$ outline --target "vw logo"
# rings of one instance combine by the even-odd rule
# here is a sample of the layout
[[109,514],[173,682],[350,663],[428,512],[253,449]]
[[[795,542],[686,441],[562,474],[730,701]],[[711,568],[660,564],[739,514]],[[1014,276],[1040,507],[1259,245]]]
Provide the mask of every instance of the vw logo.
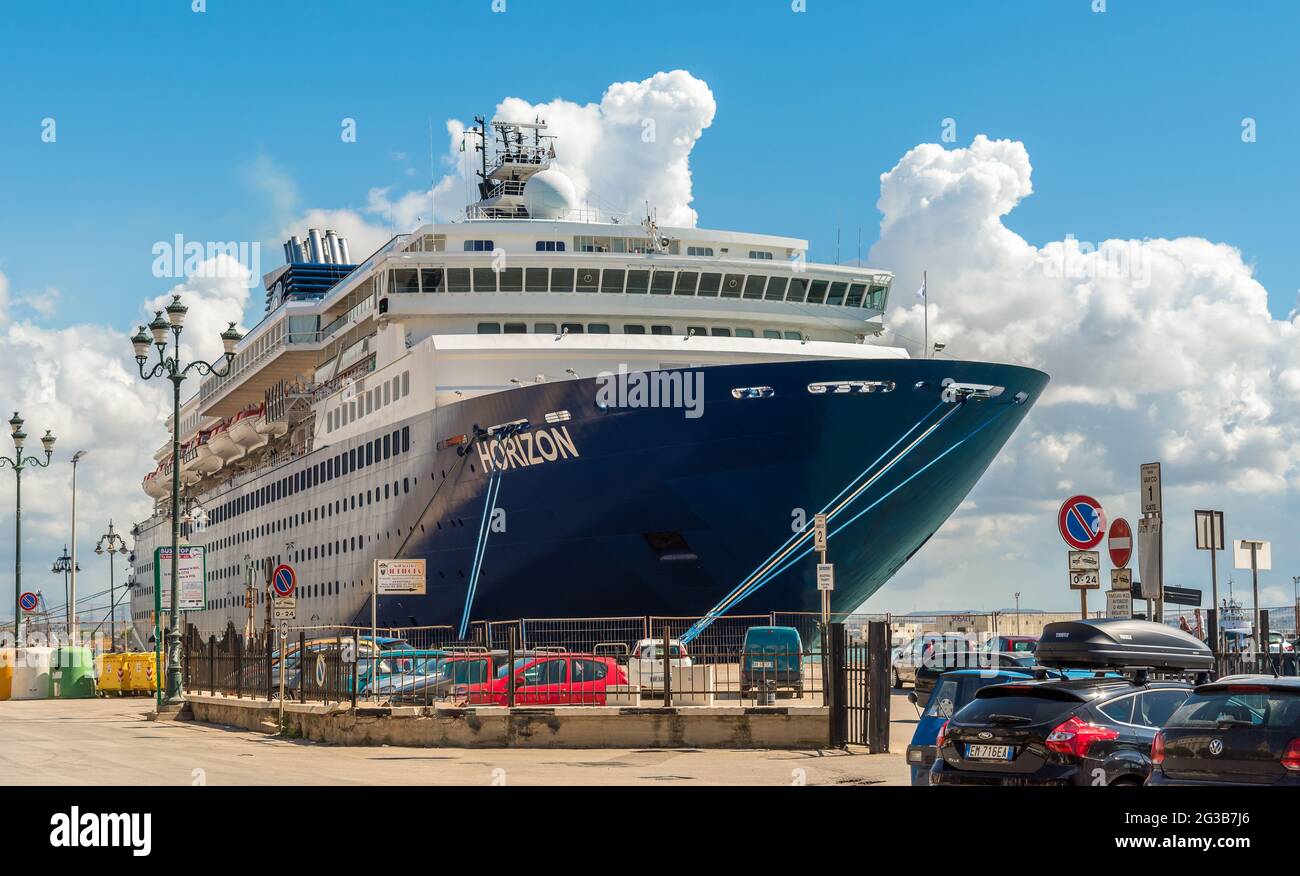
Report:
[[1221,754],[1223,750],[1223,744],[1221,739],[1215,737],[1209,744],[1208,748],[1211,755],[1217,756]]
[[994,735],[988,731],[982,731],[978,734],[978,738],[983,739],[991,739]]

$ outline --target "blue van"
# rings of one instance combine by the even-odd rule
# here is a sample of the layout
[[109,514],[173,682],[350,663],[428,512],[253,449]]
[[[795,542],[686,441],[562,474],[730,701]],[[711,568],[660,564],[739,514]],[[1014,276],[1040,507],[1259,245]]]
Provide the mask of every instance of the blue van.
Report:
[[742,645],[740,675],[742,697],[748,692],[762,687],[769,681],[774,681],[778,689],[792,689],[795,696],[802,696],[804,687],[803,666],[803,647],[799,631],[792,627],[770,626],[760,626],[747,628]]

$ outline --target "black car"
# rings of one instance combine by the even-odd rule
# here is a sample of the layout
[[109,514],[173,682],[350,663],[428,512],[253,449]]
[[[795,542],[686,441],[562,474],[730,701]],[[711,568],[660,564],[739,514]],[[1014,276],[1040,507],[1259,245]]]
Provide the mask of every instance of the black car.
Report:
[[944,725],[936,742],[940,754],[930,770],[930,785],[1142,785],[1151,771],[1151,747],[1158,731],[1189,695],[1192,685],[1179,681],[1142,682],[1113,676],[1019,682],[985,687]]
[[1228,784],[1300,786],[1300,677],[1230,676],[1198,687],[1171,717],[1155,740],[1152,757],[1155,767],[1147,784],[1154,785]]

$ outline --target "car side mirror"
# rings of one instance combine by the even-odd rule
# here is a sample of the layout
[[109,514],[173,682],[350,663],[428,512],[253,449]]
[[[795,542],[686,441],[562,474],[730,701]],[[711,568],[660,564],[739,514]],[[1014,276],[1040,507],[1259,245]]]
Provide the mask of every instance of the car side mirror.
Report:
[[914,690],[908,693],[908,700],[910,704],[916,705],[918,701],[918,698]]

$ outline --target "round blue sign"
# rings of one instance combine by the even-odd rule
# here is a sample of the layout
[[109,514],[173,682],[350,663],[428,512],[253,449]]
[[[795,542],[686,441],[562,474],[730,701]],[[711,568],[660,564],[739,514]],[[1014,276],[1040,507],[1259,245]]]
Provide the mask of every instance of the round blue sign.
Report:
[[276,596],[283,598],[291,597],[294,593],[296,586],[296,575],[292,567],[286,564],[281,564],[274,569],[272,577],[272,586]]
[[25,592],[21,594],[19,602],[22,610],[30,612],[36,610],[38,603],[38,598],[35,593]]

